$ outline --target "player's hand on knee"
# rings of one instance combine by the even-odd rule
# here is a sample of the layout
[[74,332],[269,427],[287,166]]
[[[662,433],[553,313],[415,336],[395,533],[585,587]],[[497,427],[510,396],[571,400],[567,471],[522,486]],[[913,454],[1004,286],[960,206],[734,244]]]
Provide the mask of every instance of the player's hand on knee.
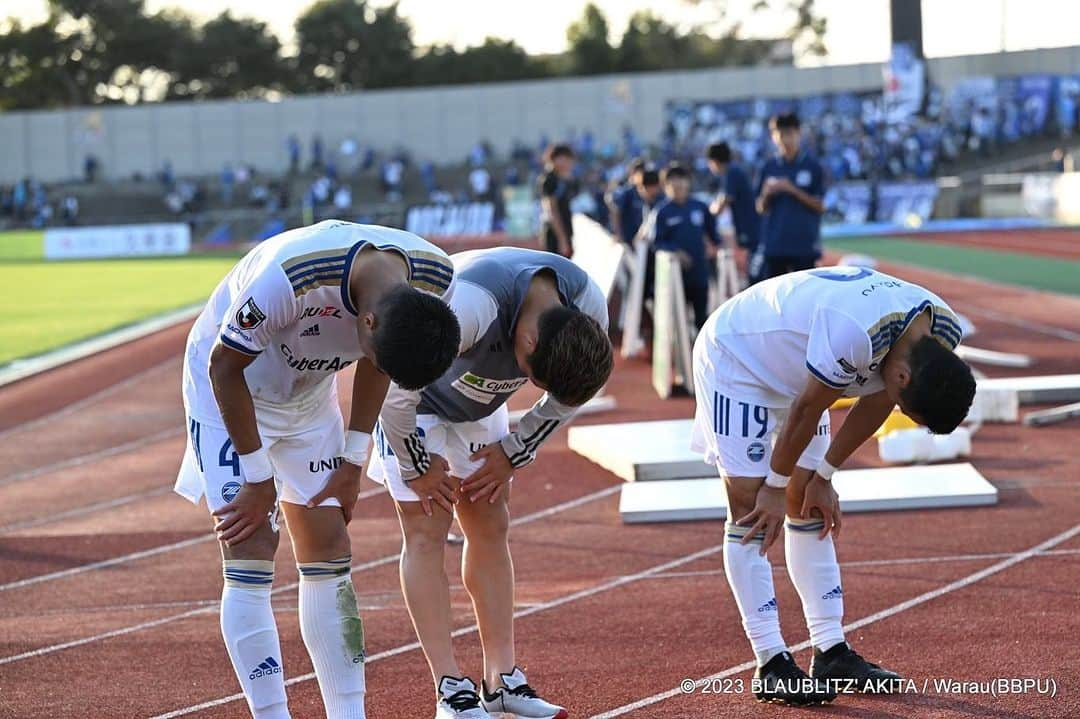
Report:
[[514,468],[502,447],[500,443],[496,442],[482,448],[471,456],[472,461],[483,461],[482,466],[462,481],[462,495],[468,495],[470,502],[474,502],[483,497],[487,496],[490,503],[495,503],[501,495],[503,489],[512,476]]
[[214,528],[219,540],[230,546],[241,543],[253,535],[266,521],[276,502],[276,489],[272,478],[261,482],[243,484],[233,500],[212,514],[218,521]]
[[805,488],[801,514],[802,519],[810,519],[815,513],[820,514],[823,520],[823,527],[819,535],[819,539],[823,539],[831,532],[837,537],[841,526],[841,512],[838,494],[830,481],[825,480],[815,473]]
[[452,515],[454,510],[453,504],[457,501],[456,488],[449,474],[449,466],[446,460],[439,455],[431,454],[429,468],[424,474],[408,482],[408,486],[419,496],[422,508],[427,516],[433,516],[433,510],[432,501]]
[[764,556],[779,536],[785,519],[786,493],[784,489],[771,487],[763,483],[756,496],[755,507],[749,514],[737,520],[737,524],[744,525],[753,522],[751,528],[740,542],[745,545],[760,533],[765,533],[760,552]]
[[323,488],[309,500],[306,506],[310,509],[317,507],[328,498],[338,499],[346,524],[350,522],[360,489],[362,478],[362,468],[345,461],[338,468],[333,471]]

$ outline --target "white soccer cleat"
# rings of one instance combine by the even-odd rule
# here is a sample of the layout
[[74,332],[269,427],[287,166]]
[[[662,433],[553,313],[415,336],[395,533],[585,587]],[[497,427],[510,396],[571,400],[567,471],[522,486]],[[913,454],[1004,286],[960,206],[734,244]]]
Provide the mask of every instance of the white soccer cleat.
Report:
[[443,675],[438,686],[439,701],[436,706],[435,719],[491,719],[491,715],[482,707],[475,683],[470,679],[466,677],[457,678]]
[[515,666],[511,673],[500,675],[505,686],[497,688],[494,693],[490,693],[485,683],[483,689],[483,707],[490,713],[501,712],[522,719],[566,719],[570,716],[565,708],[552,704],[537,696],[536,692],[529,686],[522,670]]

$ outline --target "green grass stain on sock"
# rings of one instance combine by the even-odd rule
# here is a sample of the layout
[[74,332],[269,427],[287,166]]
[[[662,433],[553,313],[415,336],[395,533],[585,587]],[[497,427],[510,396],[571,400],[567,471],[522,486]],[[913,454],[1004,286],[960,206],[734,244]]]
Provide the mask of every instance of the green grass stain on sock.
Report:
[[359,616],[354,588],[350,576],[346,578],[338,584],[336,597],[338,610],[342,619],[342,627],[343,637],[348,657],[356,664],[361,664],[366,660],[365,647],[365,638],[362,620]]

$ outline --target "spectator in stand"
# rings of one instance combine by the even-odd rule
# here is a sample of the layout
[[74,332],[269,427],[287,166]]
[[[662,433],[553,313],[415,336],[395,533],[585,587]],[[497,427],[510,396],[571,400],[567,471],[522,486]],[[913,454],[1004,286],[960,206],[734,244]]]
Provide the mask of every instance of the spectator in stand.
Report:
[[750,267],[749,258],[754,255],[759,241],[760,220],[755,203],[755,198],[750,179],[742,167],[733,161],[730,146],[725,142],[710,144],[706,154],[709,170],[716,176],[722,178],[722,188],[709,208],[715,217],[721,215],[725,209],[730,209],[737,247],[745,251],[748,270],[748,280],[751,285],[761,278],[749,272]]
[[346,184],[340,184],[335,192],[333,202],[336,210],[343,213],[351,208],[352,202],[352,197],[351,188]]
[[426,196],[430,199],[439,190],[435,168],[433,163],[429,161],[423,161],[419,167],[419,171]]
[[480,166],[476,166],[469,174],[468,180],[470,185],[472,197],[473,201],[490,201],[492,198],[492,187],[491,176],[486,167]]
[[29,202],[29,178],[26,178],[15,183],[12,193],[12,201],[13,213],[16,221],[21,222],[26,219]]
[[770,132],[778,154],[766,162],[760,173],[755,193],[758,211],[761,215],[760,240],[752,263],[756,263],[751,272],[761,280],[813,267],[821,256],[820,222],[823,211],[824,173],[820,164],[801,147],[800,121],[795,113],[782,113],[769,120]]
[[84,178],[87,183],[91,183],[95,182],[100,168],[98,159],[93,154],[86,154],[84,161]]
[[313,137],[311,143],[311,152],[312,158],[310,168],[314,170],[322,169],[324,162],[324,148],[323,141],[320,134],[316,133]]
[[545,154],[545,171],[538,180],[538,193],[540,197],[542,219],[541,223],[540,244],[541,248],[568,258],[573,254],[572,238],[573,232],[570,202],[578,194],[579,186],[574,174],[576,160],[573,149],[568,144],[555,144],[547,148]]
[[296,174],[299,170],[301,158],[301,147],[300,142],[295,133],[291,133],[287,139],[286,145],[289,161],[289,170],[290,174]]
[[172,166],[171,161],[165,160],[162,167],[159,178],[165,191],[170,190],[175,182],[175,177]]
[[226,163],[222,170],[220,181],[222,202],[226,207],[231,206],[232,202],[234,186],[236,177],[231,163]]
[[402,196],[403,186],[404,164],[401,159],[395,158],[383,164],[381,177],[383,190],[386,196],[387,201],[395,202],[400,200]]
[[1070,173],[1075,171],[1074,166],[1074,157],[1062,147],[1059,147],[1054,149],[1051,155],[1051,164],[1053,172]]
[[69,194],[64,197],[62,203],[62,215],[65,225],[72,226],[77,224],[79,212],[79,202],[76,196]]

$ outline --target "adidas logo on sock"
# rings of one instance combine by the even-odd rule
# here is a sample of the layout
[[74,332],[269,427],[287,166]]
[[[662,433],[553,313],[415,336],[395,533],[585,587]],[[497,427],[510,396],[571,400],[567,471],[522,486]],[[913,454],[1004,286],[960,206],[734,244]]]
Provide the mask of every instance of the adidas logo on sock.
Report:
[[250,680],[281,673],[282,670],[280,664],[272,657],[268,657],[259,664],[249,675]]
[[319,336],[320,334],[319,326],[317,323],[307,328],[301,332],[300,337],[306,337]]
[[837,586],[821,597],[825,600],[832,599],[837,599],[842,598],[843,592],[841,586],[837,584]]
[[778,606],[775,597],[760,607],[756,610],[760,613],[765,612],[774,612],[778,611]]

